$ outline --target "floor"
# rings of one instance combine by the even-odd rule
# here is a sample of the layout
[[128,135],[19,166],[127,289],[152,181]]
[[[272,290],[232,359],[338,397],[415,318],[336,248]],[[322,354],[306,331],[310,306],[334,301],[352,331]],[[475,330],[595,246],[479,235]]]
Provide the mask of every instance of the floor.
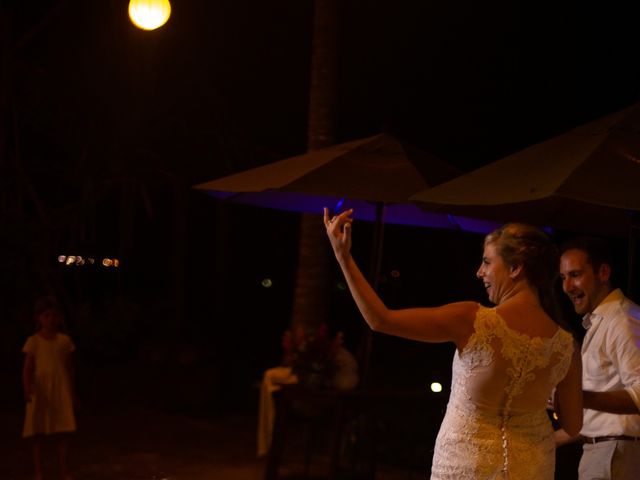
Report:
[[[263,480],[265,473],[265,459],[256,457],[256,412],[251,401],[243,408],[207,409],[198,414],[189,409],[163,408],[172,403],[150,402],[147,387],[140,389],[147,400],[124,398],[119,392],[131,390],[134,380],[130,377],[118,383],[105,377],[97,377],[96,383],[103,389],[87,389],[76,409],[78,429],[71,442],[70,462],[76,480]],[[428,478],[428,465],[441,412],[431,415],[437,409],[420,404],[405,408],[396,408],[384,424],[386,428],[377,443],[384,445],[379,449],[378,463],[374,480],[423,480]],[[33,478],[30,444],[21,438],[24,406],[17,392],[21,392],[19,375],[3,375],[0,370],[0,384],[3,390],[0,400],[0,480],[29,480]],[[322,441],[312,459],[309,475],[305,475],[302,443],[295,434],[288,437],[280,478],[288,480],[317,479],[325,478],[328,471],[328,456],[322,450]],[[556,480],[575,480],[580,446],[567,446],[558,451]],[[58,479],[55,452],[51,447],[45,451],[45,480]],[[343,472],[338,480],[361,480],[362,476]],[[189,388],[171,388],[183,398],[190,398]],[[155,398],[161,398],[163,390],[155,390]],[[138,384],[145,379],[136,374]],[[164,393],[169,399],[171,390]],[[422,435],[410,436],[417,431]]]
[[[237,413],[197,418],[179,414],[167,413],[157,409],[145,409],[122,406],[95,406],[81,405],[78,409],[78,431],[72,439],[70,458],[76,480],[256,480],[264,478],[265,460],[256,458],[255,428],[256,418],[253,414]],[[8,408],[4,407],[0,416],[0,480],[27,480],[32,478],[30,445],[19,437],[22,425],[21,408]],[[411,471],[379,465],[376,480],[410,480],[426,478],[425,471]],[[291,449],[280,473],[284,479],[304,479],[303,456]],[[55,451],[51,447],[45,451],[45,480],[58,478]],[[309,478],[322,478],[327,472],[327,461],[321,453],[313,458]],[[348,475],[340,478],[355,478]]]

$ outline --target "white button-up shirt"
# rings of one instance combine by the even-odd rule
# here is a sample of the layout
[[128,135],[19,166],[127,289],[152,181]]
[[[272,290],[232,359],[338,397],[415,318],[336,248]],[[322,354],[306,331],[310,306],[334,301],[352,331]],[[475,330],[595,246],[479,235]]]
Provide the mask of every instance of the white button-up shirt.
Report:
[[[640,411],[640,307],[625,297],[620,290],[616,289],[610,293],[594,311],[583,318],[583,325],[587,330],[582,347],[583,379],[583,389],[589,391],[609,391],[623,389],[627,391]],[[615,435],[623,435],[640,436],[640,414],[625,415],[608,413],[585,408],[582,435],[591,437]]]

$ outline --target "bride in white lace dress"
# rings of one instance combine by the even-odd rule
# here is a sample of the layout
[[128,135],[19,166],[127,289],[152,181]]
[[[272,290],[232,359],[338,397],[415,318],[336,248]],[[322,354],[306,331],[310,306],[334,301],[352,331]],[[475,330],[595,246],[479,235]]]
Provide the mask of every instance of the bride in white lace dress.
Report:
[[410,339],[428,342],[454,342],[457,347],[453,362],[452,388],[446,414],[437,437],[431,473],[431,480],[499,479],[520,480],[550,480],[554,478],[555,450],[552,427],[545,408],[550,397],[554,395],[556,412],[563,429],[577,436],[582,424],[582,401],[580,352],[571,335],[552,320],[551,284],[558,270],[557,251],[544,232],[524,224],[509,224],[486,236],[482,262],[477,274],[486,289],[489,299],[497,307],[487,308],[473,302],[459,302],[433,308],[388,309],[368,283],[350,255],[352,210],[330,218],[325,208],[324,222],[335,254],[360,312],[373,330]]

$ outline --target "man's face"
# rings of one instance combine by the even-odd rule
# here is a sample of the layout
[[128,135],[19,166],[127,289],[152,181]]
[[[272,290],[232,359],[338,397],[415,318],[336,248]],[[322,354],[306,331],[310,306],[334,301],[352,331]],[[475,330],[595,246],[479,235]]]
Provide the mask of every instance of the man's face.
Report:
[[585,251],[575,249],[571,249],[563,253],[560,260],[560,275],[564,292],[568,295],[573,304],[576,313],[580,315],[584,315],[593,311],[609,293],[610,289],[608,282],[610,274],[610,267],[605,264],[601,265],[596,273]]

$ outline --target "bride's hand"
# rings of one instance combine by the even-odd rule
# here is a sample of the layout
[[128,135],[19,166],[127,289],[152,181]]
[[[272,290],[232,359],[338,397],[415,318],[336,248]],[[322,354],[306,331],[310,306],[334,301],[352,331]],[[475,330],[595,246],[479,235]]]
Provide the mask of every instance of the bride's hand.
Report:
[[330,218],[328,210],[325,206],[324,211],[324,224],[326,228],[327,237],[328,236],[335,254],[338,259],[348,257],[351,247],[351,225],[353,221],[352,214],[354,209],[350,209]]

